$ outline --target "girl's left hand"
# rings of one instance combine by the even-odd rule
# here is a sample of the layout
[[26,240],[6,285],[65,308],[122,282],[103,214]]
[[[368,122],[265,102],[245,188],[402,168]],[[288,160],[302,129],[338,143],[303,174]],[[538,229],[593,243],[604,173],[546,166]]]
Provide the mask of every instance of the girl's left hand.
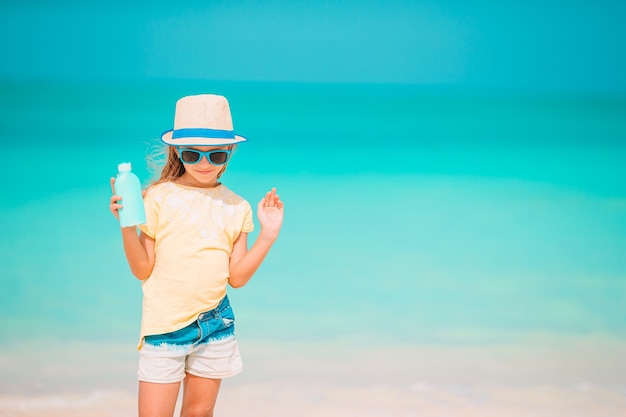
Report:
[[257,216],[261,225],[261,234],[264,234],[274,239],[277,237],[283,222],[284,214],[284,204],[280,199],[276,192],[276,188],[272,188],[261,200],[258,204],[257,209]]

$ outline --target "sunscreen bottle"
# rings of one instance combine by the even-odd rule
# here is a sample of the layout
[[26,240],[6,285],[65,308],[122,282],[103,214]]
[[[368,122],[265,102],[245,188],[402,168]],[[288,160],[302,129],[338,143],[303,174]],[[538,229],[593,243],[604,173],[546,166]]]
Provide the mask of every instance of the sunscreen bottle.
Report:
[[115,180],[114,186],[115,190],[115,194],[122,198],[121,202],[122,208],[118,210],[120,225],[122,227],[129,227],[146,223],[145,211],[140,180],[131,170],[131,163],[120,163],[118,166],[118,173]]

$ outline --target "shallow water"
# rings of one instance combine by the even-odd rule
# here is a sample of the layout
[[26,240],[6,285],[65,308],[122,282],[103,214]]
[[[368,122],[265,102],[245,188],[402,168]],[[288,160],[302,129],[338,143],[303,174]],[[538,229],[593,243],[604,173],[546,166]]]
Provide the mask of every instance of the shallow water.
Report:
[[[229,96],[236,130],[251,140],[239,147],[223,182],[254,204],[269,187],[276,186],[286,205],[285,228],[267,260],[247,287],[229,292],[237,315],[239,343],[250,348],[252,373],[259,362],[253,348],[267,344],[278,350],[287,343],[318,344],[344,355],[371,354],[372,347],[393,352],[410,345],[401,357],[410,358],[421,349],[501,349],[505,356],[519,349],[543,348],[579,340],[591,341],[584,357],[598,359],[624,345],[626,333],[626,143],[626,97],[535,97],[482,95],[468,92],[391,86],[355,86],[213,83],[179,84],[168,82],[131,86],[24,84],[5,81],[2,85],[0,128],[4,148],[0,160],[8,175],[0,205],[0,280],[0,331],[2,335],[2,392],[12,395],[120,387],[127,392],[134,389],[135,344],[139,327],[141,295],[139,282],[130,275],[123,256],[116,220],[108,213],[109,181],[119,162],[129,161],[145,183],[150,179],[144,160],[147,146],[172,124],[174,101],[185,93],[216,92]],[[579,379],[626,385],[620,370],[601,365],[586,367]],[[53,376],[65,368],[67,385],[62,389],[58,377],[42,378],[36,387],[31,380],[43,368]],[[293,363],[305,364],[312,353],[296,348]],[[97,364],[90,361],[92,350],[107,352]],[[565,364],[545,380],[560,381]],[[48,351],[59,352],[54,358],[29,360]],[[428,377],[415,376],[406,382],[430,384]],[[440,370],[429,375],[447,374],[449,384],[460,376]],[[531,343],[537,335],[548,335],[551,342]],[[307,382],[306,372],[297,377]]]

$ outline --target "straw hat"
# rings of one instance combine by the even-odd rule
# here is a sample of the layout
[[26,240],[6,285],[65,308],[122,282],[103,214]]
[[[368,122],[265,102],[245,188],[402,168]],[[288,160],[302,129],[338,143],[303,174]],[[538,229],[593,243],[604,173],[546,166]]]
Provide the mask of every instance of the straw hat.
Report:
[[202,94],[183,97],[177,101],[175,113],[174,128],[163,133],[161,139],[164,143],[174,146],[215,146],[228,145],[246,141],[247,139],[234,133],[232,120],[228,101],[224,96],[209,94]]

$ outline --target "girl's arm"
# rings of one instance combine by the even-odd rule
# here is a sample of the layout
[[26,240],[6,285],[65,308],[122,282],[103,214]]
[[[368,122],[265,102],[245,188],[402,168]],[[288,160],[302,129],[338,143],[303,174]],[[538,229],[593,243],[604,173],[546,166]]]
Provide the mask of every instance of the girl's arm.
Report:
[[131,271],[136,278],[143,280],[149,278],[154,266],[154,240],[142,232],[138,235],[135,227],[121,227],[124,250]]
[[[142,231],[138,236],[136,226],[121,228],[124,251],[131,271],[138,279],[143,280],[148,279],[153,269],[155,260],[154,251],[154,240],[146,235]],[[119,216],[118,211],[122,206],[119,202],[121,196],[113,195],[110,200],[110,210],[119,221]],[[111,188],[114,195],[114,183],[115,179],[111,177]]]
[[273,244],[277,238],[281,227],[284,215],[284,206],[277,193],[274,187],[259,203],[257,207],[257,214],[261,226],[261,230],[255,242],[248,252],[247,246],[247,233],[241,233],[234,244],[230,260],[230,272],[229,283],[232,287],[237,288],[244,286],[250,279],[259,267]]

